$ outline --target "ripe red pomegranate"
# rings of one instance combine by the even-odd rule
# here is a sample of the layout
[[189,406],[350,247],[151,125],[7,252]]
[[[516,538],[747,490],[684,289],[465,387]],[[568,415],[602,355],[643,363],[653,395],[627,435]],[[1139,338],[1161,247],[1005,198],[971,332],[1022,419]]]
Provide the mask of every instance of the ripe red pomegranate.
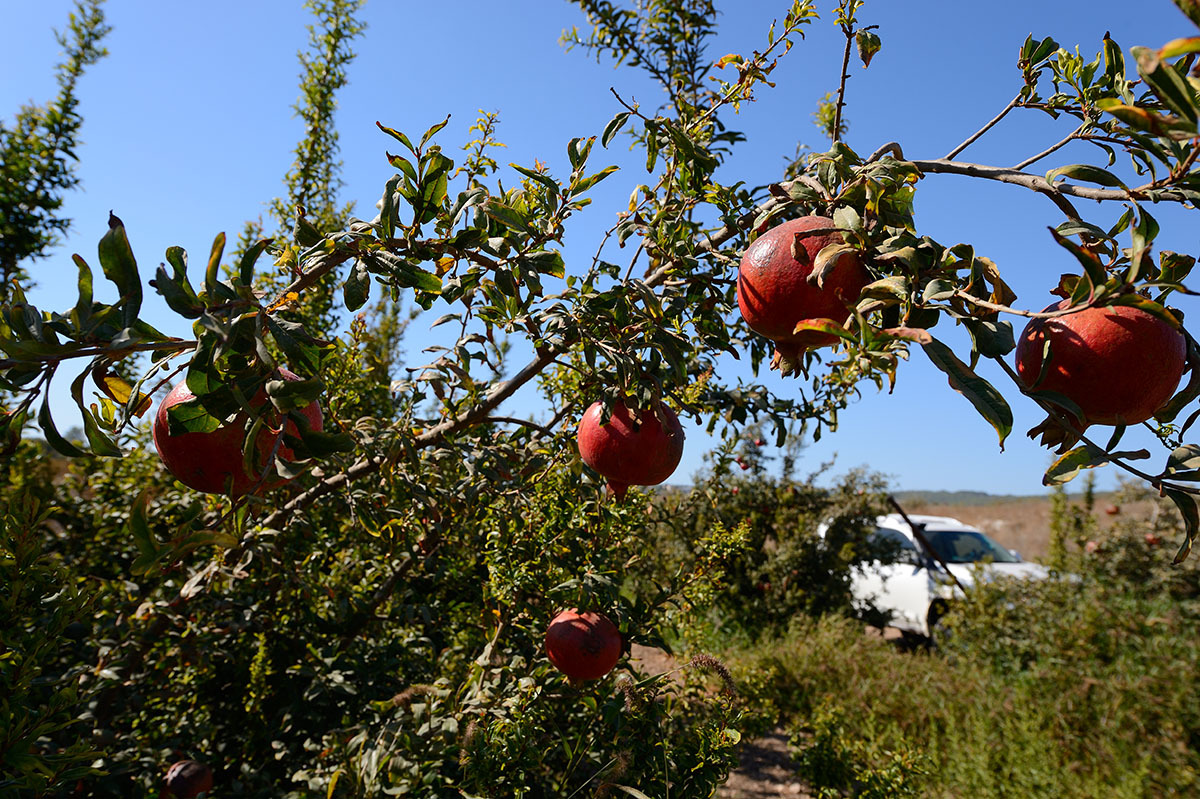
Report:
[[[256,440],[260,469],[253,475],[245,471],[242,452],[247,420],[245,414],[238,414],[231,423],[207,433],[170,433],[167,413],[170,408],[194,397],[183,381],[172,389],[161,404],[156,415],[153,430],[154,443],[165,466],[177,480],[198,491],[209,493],[227,493],[235,497],[245,495],[256,483],[281,433],[277,432],[282,415],[271,410]],[[300,410],[313,430],[322,430],[322,415],[317,402],[313,402]],[[285,481],[272,473],[258,490],[276,488]],[[250,400],[255,408],[269,402],[264,388]],[[297,381],[303,379],[282,367],[278,374],[284,381]],[[296,455],[285,445],[280,445],[277,456],[291,460]],[[299,435],[296,425],[288,420],[286,430],[293,435]]]
[[547,630],[545,640],[547,655],[557,669],[574,680],[586,680],[599,679],[613,669],[623,650],[621,635],[615,625],[604,615],[592,611],[580,613],[575,609],[561,611],[551,622]]
[[674,472],[682,457],[684,433],[676,414],[662,402],[658,406],[658,415],[648,410],[640,412],[640,425],[635,429],[631,411],[621,402],[616,403],[607,425],[600,425],[603,404],[597,401],[585,411],[577,430],[577,441],[581,457],[586,464],[606,478],[610,489],[618,499],[622,499],[630,485],[656,485],[663,482]]
[[[1016,370],[1025,388],[1056,392],[1072,400],[1083,412],[1082,428],[1092,425],[1138,424],[1148,419],[1171,398],[1181,378],[1186,361],[1186,339],[1181,332],[1162,319],[1143,310],[1128,306],[1092,307],[1060,317],[1031,320],[1022,333],[1016,349]],[[1050,361],[1043,367],[1043,353],[1045,341],[1050,340]],[[1049,306],[1046,310],[1067,308],[1070,301],[1064,300]]]
[[837,231],[804,236],[799,239],[798,258],[793,255],[793,241],[798,233],[821,228],[835,228],[834,220],[820,216],[808,216],[782,223],[757,238],[743,254],[739,271],[737,291],[739,309],[748,326],[757,333],[774,341],[781,355],[793,358],[803,349],[830,345],[838,339],[833,335],[816,331],[793,332],[797,323],[806,319],[844,321],[848,314],[848,306],[856,302],[863,287],[870,282],[871,277],[858,255],[851,253],[840,255],[820,286],[808,280],[818,254],[825,246],[844,242]]
[[166,791],[178,799],[192,799],[202,793],[211,791],[213,784],[213,778],[211,770],[207,765],[191,760],[184,760],[174,763],[169,769],[165,778]]

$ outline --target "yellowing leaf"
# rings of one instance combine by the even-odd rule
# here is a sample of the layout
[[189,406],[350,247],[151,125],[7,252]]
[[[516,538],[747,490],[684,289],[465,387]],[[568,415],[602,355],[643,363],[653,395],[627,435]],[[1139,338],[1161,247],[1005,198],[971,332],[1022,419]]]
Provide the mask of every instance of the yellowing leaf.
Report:
[[[129,402],[134,389],[128,382],[115,375],[106,375],[98,384],[104,393],[115,402],[123,406]],[[137,403],[133,411],[136,416],[141,417],[148,411],[152,403],[152,398],[148,395],[139,392]]]

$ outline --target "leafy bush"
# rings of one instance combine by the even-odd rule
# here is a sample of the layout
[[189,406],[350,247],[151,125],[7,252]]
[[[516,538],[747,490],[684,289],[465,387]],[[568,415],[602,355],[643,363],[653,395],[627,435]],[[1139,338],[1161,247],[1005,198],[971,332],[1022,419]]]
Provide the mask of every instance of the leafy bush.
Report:
[[[844,790],[856,764],[886,770],[889,752],[908,752],[917,745],[931,767],[918,782],[921,794],[982,797],[1146,797],[1193,794],[1200,786],[1200,687],[1189,677],[1200,669],[1200,644],[1193,633],[1200,621],[1200,593],[1196,566],[1171,566],[1166,540],[1181,535],[1170,513],[1155,513],[1150,520],[1122,520],[1103,536],[1085,524],[1099,547],[1065,549],[1063,572],[1039,582],[998,581],[978,586],[949,616],[950,639],[939,650],[910,652],[870,634],[852,620],[829,617],[806,622],[775,643],[730,656],[731,666],[760,730],[780,721],[823,731],[804,760],[807,776],[820,786],[822,779]],[[840,782],[822,771],[821,762],[843,769]]]

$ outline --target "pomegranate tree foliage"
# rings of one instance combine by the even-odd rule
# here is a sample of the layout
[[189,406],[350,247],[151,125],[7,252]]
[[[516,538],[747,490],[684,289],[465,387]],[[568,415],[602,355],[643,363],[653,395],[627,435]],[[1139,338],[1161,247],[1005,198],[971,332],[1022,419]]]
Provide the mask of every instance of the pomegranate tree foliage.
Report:
[[[1107,37],[1094,61],[1033,36],[1019,47],[1013,99],[997,118],[1020,109],[1078,120],[1070,136],[1012,169],[956,160],[994,121],[943,159],[910,160],[896,141],[859,154],[841,141],[846,81],[820,114],[832,147],[795,162],[768,187],[722,182],[714,175],[745,139],[728,125],[739,106],[769,92],[772,69],[819,19],[813,2],[798,0],[765,32],[758,52],[709,57],[717,17],[711,0],[665,0],[627,5],[579,0],[591,26],[565,35],[568,45],[648,74],[665,89],[661,107],[641,107],[616,91],[621,110],[603,130],[566,142],[570,173],[514,163],[518,183],[497,178],[495,117],[481,117],[458,164],[443,123],[410,133],[378,124],[394,173],[382,189],[377,218],[336,224],[337,210],[322,191],[323,213],[297,205],[287,233],[255,241],[250,227],[228,262],[220,234],[199,271],[174,247],[147,283],[122,222],[115,215],[92,263],[77,255],[78,302],[52,313],[32,307],[16,284],[0,312],[0,383],[7,491],[57,506],[43,566],[58,558],[64,585],[85,574],[97,584],[91,626],[76,648],[44,659],[46,673],[78,679],[104,778],[86,790],[116,795],[153,782],[179,756],[210,762],[225,789],[259,795],[304,794],[563,795],[617,785],[632,795],[702,795],[723,779],[737,741],[737,705],[689,680],[680,686],[624,667],[620,681],[567,685],[540,652],[545,623],[563,606],[602,609],[633,643],[685,642],[750,533],[716,524],[683,567],[629,576],[650,557],[645,527],[684,517],[642,497],[614,505],[574,454],[574,421],[595,398],[649,408],[661,399],[735,441],[746,424],[767,423],[778,441],[831,429],[864,380],[887,386],[917,344],[994,428],[1002,445],[1013,424],[1007,397],[1026,392],[1061,427],[1073,409],[1066,398],[1022,391],[1005,359],[1014,347],[1012,316],[1026,317],[997,265],[964,243],[947,246],[921,234],[911,211],[921,180],[939,173],[1012,183],[1051,200],[1055,238],[1081,265],[1059,285],[1075,306],[1134,304],[1179,325],[1165,302],[1183,287],[1195,258],[1151,248],[1159,229],[1149,205],[1196,202],[1199,104],[1192,69],[1200,36],[1127,52]],[[739,256],[759,230],[806,213],[832,217],[846,242],[817,256],[816,280],[845,246],[859,250],[875,277],[844,320],[801,323],[839,337],[837,347],[803,353],[786,396],[721,375],[721,356],[747,357],[757,374],[772,350],[738,319],[734,286]],[[286,441],[300,460],[275,464],[290,486],[228,505],[184,490],[161,471],[138,422],[158,390],[182,378],[198,399],[171,412],[174,431],[212,431],[262,388],[285,414],[318,400],[329,409],[325,431]],[[1158,473],[1131,465],[1144,454],[1081,436],[1046,474],[1051,483],[1107,461],[1136,473],[1174,499],[1188,524],[1185,557],[1196,528],[1200,446],[1185,443],[1200,392],[1200,350],[1189,336],[1190,379],[1151,426],[1170,453]],[[395,369],[403,305],[431,313],[447,336],[426,362]],[[859,19],[862,2],[842,0],[832,20],[846,41],[843,77],[855,47],[864,66],[886,43]],[[562,253],[571,217],[596,214],[611,222],[587,263],[567,265]],[[83,419],[82,441],[58,431],[46,397],[64,374]],[[169,337],[146,323],[141,310],[147,287],[194,327],[192,338]],[[326,34],[357,35],[356,2],[314,2]],[[36,442],[22,438],[34,418],[48,447],[74,461],[56,481],[38,470]],[[502,405],[525,386],[540,390],[550,421],[504,416]],[[1093,143],[1097,162],[1029,171],[1071,140]],[[631,201],[619,210],[591,207],[589,193],[599,182],[626,179]],[[1077,198],[1125,205],[1120,222],[1105,230],[1075,209]],[[944,316],[970,330],[971,352],[956,353],[930,331]],[[620,174],[603,153],[631,141],[645,156],[645,172]],[[349,314],[370,308],[337,337],[329,332],[331,287]],[[980,358],[993,359],[1015,379],[1002,392],[974,371]],[[119,291],[113,304],[93,298],[94,265]],[[1141,182],[1133,187],[1110,169],[1127,156]],[[291,383],[271,379],[283,364],[306,379]],[[337,47],[325,51],[338,71],[349,57]],[[328,165],[337,140],[310,157]]]

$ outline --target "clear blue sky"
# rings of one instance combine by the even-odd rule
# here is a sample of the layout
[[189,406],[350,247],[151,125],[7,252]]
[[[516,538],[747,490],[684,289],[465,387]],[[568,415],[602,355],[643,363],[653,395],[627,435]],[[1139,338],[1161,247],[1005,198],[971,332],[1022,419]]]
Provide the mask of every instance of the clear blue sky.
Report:
[[[82,188],[68,197],[65,211],[75,222],[64,243],[32,269],[40,286],[31,299],[48,310],[73,304],[73,251],[92,259],[110,208],[126,223],[144,278],[176,243],[203,260],[217,231],[233,235],[277,194],[302,130],[291,109],[297,94],[297,50],[304,46],[309,18],[298,2],[209,0],[203,3],[109,3],[109,57],[90,69],[80,88],[84,146],[80,148]],[[502,163],[544,160],[556,175],[566,174],[565,144],[571,137],[598,134],[619,108],[609,88],[653,108],[661,95],[637,74],[563,51],[556,41],[563,28],[584,23],[576,6],[550,0],[424,3],[371,0],[363,13],[371,28],[359,42],[338,116],[347,199],[368,219],[391,169],[382,156],[390,141],[375,129],[374,121],[415,133],[452,114],[439,140],[453,158],[479,108],[501,112]],[[849,144],[865,154],[888,140],[899,140],[911,158],[939,158],[1001,109],[1020,87],[1015,55],[1026,35],[1048,36],[1091,57],[1106,30],[1126,49],[1196,33],[1169,0],[980,3],[873,1],[860,12],[865,24],[878,24],[884,47],[868,71],[855,66],[848,93]],[[965,489],[1004,493],[1039,493],[1048,455],[1022,435],[1041,418],[1033,404],[1010,392],[1016,423],[1004,454],[989,427],[917,350],[901,369],[896,392],[888,397],[865,386],[863,399],[841,415],[841,428],[807,449],[802,470],[836,457],[835,474],[860,465],[886,473],[900,489]],[[966,241],[997,262],[1025,307],[1044,307],[1059,274],[1078,268],[1045,231],[1062,220],[1049,202],[1023,189],[950,176],[930,176],[918,186],[918,230],[948,245]],[[825,147],[810,118],[819,97],[836,88],[842,40],[830,21],[834,0],[824,0],[822,16],[772,76],[779,88],[764,91],[729,124],[749,135],[724,168],[724,178],[756,185],[775,180],[798,142]],[[58,55],[51,29],[63,26],[71,4],[66,0],[0,0],[6,36],[0,55],[0,113],[8,120],[22,102],[47,100],[55,91],[51,71]],[[960,157],[1003,167],[1038,152],[1070,131],[1071,122],[1021,111]],[[568,229],[567,259],[590,257],[597,238],[645,172],[617,146],[592,158],[624,166],[595,193],[595,206]],[[713,55],[762,49],[770,21],[785,12],[788,2],[721,2],[723,29]],[[1161,247],[1197,253],[1197,224],[1180,210],[1154,210],[1164,228]],[[710,441],[693,428],[678,480],[698,468]],[[1042,171],[1093,156],[1068,148],[1034,167]],[[966,339],[944,321],[934,332],[963,355]],[[428,337],[419,321],[407,348],[415,366]],[[1080,206],[1100,224],[1121,210]],[[154,321],[174,330],[162,304],[150,301]],[[784,394],[794,385],[771,374],[761,379]],[[1102,487],[1115,483],[1112,470],[1100,471]],[[998,370],[983,368],[983,374],[1003,386]]]

